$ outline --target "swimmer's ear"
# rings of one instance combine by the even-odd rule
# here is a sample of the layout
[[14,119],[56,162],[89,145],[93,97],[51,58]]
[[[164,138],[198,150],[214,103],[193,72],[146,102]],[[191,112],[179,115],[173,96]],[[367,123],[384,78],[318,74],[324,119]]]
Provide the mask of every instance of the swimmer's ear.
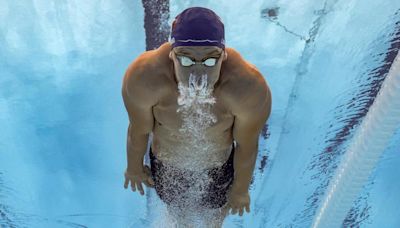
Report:
[[224,51],[224,55],[223,60],[224,61],[227,59],[228,55],[227,51]]

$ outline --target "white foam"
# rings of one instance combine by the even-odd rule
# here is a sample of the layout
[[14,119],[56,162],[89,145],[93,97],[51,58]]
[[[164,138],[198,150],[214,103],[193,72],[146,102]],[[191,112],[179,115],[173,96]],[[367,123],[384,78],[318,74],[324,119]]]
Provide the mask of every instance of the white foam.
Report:
[[[208,87],[206,74],[199,76],[190,73],[187,87],[181,81],[178,85],[179,95],[177,99],[178,105],[177,113],[180,113],[182,118],[182,125],[179,130],[182,136],[183,148],[179,145],[174,148],[175,156],[170,156],[168,163],[173,164],[173,166],[181,168],[183,173],[186,170],[197,171],[191,175],[184,174],[185,178],[192,184],[185,192],[179,192],[179,202],[173,202],[174,205],[169,205],[169,210],[162,222],[170,227],[210,227],[210,223],[215,223],[221,220],[221,210],[204,208],[199,205],[207,186],[213,179],[208,176],[204,167],[209,167],[211,164],[219,166],[224,163],[224,155],[215,153],[216,145],[206,137],[206,130],[213,124],[217,122],[217,118],[211,108],[216,103],[216,99],[212,94],[213,90]],[[165,170],[163,181],[169,182],[174,182],[180,178]],[[179,182],[175,184],[171,186],[178,186]],[[168,197],[168,191],[164,194]],[[159,220],[156,224],[160,224]]]

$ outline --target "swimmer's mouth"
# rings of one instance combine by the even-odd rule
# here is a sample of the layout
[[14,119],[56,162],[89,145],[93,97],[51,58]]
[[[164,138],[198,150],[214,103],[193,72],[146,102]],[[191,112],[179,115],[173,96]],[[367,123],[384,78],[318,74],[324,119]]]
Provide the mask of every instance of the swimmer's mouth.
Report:
[[199,91],[206,90],[207,88],[208,83],[207,82],[207,76],[208,75],[204,74],[200,76],[197,76],[193,74],[190,74],[189,79],[189,88],[195,91]]

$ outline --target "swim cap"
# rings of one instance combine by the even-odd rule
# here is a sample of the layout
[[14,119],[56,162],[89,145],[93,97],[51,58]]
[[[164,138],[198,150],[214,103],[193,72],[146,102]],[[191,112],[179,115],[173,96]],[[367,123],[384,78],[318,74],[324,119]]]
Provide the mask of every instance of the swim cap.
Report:
[[213,11],[207,8],[201,7],[191,7],[186,9],[176,16],[173,22],[172,27],[170,41],[172,44],[172,48],[179,46],[217,46],[225,50],[224,29],[224,25],[222,22],[220,17]]

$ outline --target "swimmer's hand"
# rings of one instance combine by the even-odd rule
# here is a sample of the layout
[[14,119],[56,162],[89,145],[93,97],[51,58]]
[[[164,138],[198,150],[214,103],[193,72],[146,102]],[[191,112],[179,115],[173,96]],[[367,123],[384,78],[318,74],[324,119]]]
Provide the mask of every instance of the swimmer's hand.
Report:
[[144,196],[144,192],[143,188],[142,183],[146,185],[148,187],[154,187],[154,182],[151,176],[151,172],[150,168],[146,164],[143,168],[143,171],[133,171],[126,169],[125,174],[125,179],[124,188],[127,189],[129,185],[129,181],[131,183],[131,187],[132,191],[136,191],[137,188],[142,196],[143,194]]
[[250,198],[249,193],[248,191],[243,193],[235,192],[231,192],[233,191],[229,192],[227,198],[228,202],[228,211],[231,210],[230,214],[235,214],[239,211],[239,215],[242,216],[245,208],[248,213],[250,212]]

